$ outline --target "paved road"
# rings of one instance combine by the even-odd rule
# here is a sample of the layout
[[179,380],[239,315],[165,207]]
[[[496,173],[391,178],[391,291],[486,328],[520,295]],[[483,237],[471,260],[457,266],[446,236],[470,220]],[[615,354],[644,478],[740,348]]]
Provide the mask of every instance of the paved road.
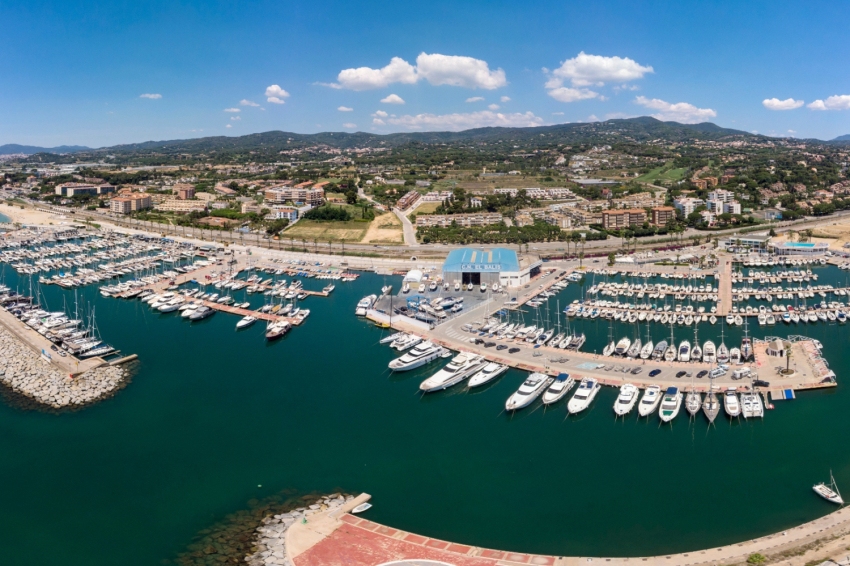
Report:
[[415,247],[420,246],[416,239],[416,233],[415,228],[407,216],[401,211],[395,208],[394,207],[393,211],[403,224],[404,241],[405,245]]

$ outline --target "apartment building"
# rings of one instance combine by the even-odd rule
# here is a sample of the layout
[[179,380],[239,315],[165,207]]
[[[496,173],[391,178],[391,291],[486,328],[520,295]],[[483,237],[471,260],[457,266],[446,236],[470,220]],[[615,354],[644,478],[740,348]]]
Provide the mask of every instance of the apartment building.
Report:
[[645,210],[641,209],[621,209],[619,210],[612,210],[602,211],[602,226],[606,229],[615,229],[624,228],[629,226],[640,225],[646,221],[647,217]]
[[274,206],[266,216],[266,220],[274,220],[287,219],[290,223],[295,222],[298,218],[298,210],[292,207],[278,206]]
[[70,182],[57,185],[55,188],[55,194],[60,196],[71,197],[81,195],[104,195],[116,192],[116,187],[109,184],[102,184],[82,183]]
[[724,203],[734,201],[734,192],[722,189],[717,189],[717,190],[710,192],[708,196],[708,201],[716,201]]
[[195,194],[195,190],[194,186],[187,184],[177,184],[173,186],[172,191],[176,196],[179,200],[188,200],[194,198]]
[[110,211],[119,214],[128,214],[140,210],[152,208],[152,199],[147,195],[140,195],[123,196],[117,197],[110,200]]
[[290,202],[308,204],[315,207],[324,203],[324,189],[320,188],[307,188],[313,183],[302,183],[292,187],[286,186],[279,186],[266,189],[264,193],[265,201],[270,204],[283,204]]
[[202,212],[206,210],[206,204],[204,201],[196,200],[190,200],[168,199],[156,205],[154,209],[165,212],[185,213],[196,212]]
[[496,213],[485,213],[456,214],[452,215],[419,215],[416,219],[416,227],[430,227],[434,226],[443,227],[448,227],[454,222],[459,226],[467,227],[497,224],[503,221],[503,215]]
[[684,216],[687,216],[693,212],[696,208],[705,204],[705,202],[701,199],[690,197],[682,197],[674,200],[674,207],[679,210],[681,210]]
[[656,226],[663,226],[676,218],[675,208],[668,206],[656,206],[651,209],[651,223]]
[[420,199],[421,195],[415,191],[409,191],[397,201],[396,207],[400,210],[406,210],[416,203]]

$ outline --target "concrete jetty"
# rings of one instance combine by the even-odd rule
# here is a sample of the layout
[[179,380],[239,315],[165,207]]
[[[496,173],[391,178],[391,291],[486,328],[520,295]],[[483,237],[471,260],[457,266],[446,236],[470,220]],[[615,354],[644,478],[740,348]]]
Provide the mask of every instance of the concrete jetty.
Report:
[[843,508],[818,519],[784,531],[750,540],[718,547],[673,554],[643,557],[572,557],[540,555],[516,551],[490,549],[448,541],[389,527],[350,513],[356,502],[370,497],[365,494],[332,509],[328,507],[296,521],[290,517],[269,519],[258,531],[260,550],[245,560],[252,566],[361,566],[396,563],[437,563],[458,566],[511,566],[515,565],[572,566],[594,562],[622,566],[635,562],[652,566],[697,566],[744,565],[752,554],[760,554],[766,558],[765,564],[778,563],[794,566],[817,563],[845,551],[850,543],[850,508]]

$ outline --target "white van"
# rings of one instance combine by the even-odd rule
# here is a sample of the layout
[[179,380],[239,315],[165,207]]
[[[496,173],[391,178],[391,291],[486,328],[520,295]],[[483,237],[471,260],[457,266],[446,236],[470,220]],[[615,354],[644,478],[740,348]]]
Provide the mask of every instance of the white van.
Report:
[[744,367],[739,369],[738,369],[733,372],[733,379],[739,379],[748,377],[753,373],[749,367]]

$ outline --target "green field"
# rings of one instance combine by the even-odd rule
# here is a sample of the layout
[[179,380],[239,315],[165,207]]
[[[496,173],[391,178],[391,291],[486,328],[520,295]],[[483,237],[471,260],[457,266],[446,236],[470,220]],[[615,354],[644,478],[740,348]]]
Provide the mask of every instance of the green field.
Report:
[[635,180],[639,182],[651,183],[655,183],[659,181],[672,181],[674,182],[680,180],[685,176],[687,169],[685,168],[674,168],[669,165],[665,165],[652,170],[648,173],[637,178]]

